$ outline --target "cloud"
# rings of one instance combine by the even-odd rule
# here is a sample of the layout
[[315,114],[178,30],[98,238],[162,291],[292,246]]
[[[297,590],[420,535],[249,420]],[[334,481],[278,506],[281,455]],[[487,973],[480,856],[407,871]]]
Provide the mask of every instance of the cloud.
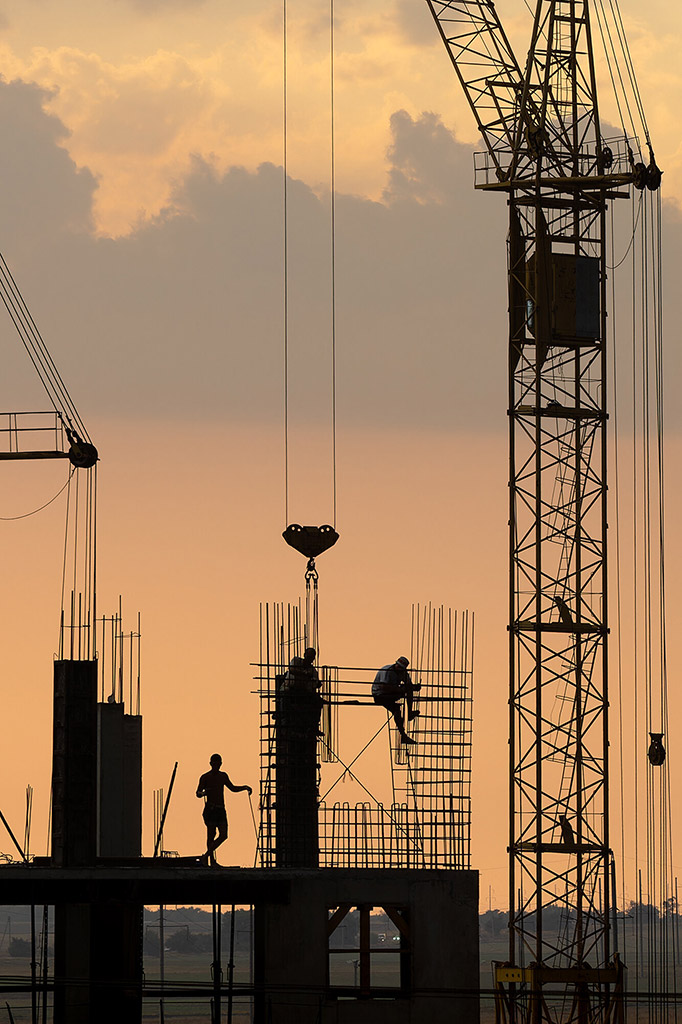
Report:
[[[282,160],[282,11],[279,3],[245,6],[147,0],[131,15],[133,0],[101,1],[78,36],[36,29],[17,14],[23,28],[23,47],[15,30],[0,45],[2,66],[8,76],[34,82],[48,90],[47,108],[61,119],[71,133],[62,142],[77,165],[88,167],[99,182],[93,214],[100,234],[116,236],[130,232],[140,221],[157,215],[189,172],[194,154],[224,171],[237,164],[254,171],[262,163]],[[341,190],[379,199],[385,186],[390,115],[403,108],[414,120],[425,110],[434,111],[462,142],[478,142],[476,125],[426,5],[394,0],[380,6],[349,0],[336,8],[335,54],[337,182]],[[303,0],[290,8],[288,46],[288,155],[291,174],[317,186],[329,182],[330,94],[329,9],[315,0]],[[677,119],[682,83],[676,59],[680,36],[680,16],[669,14],[655,26],[624,14],[640,74],[657,157],[664,170],[667,194],[682,195],[682,166]],[[529,11],[502,0],[497,7],[520,60],[526,52],[532,21]],[[618,112],[608,98],[611,83],[602,59],[600,64],[602,116],[615,120]]]
[[4,145],[0,149],[0,173],[5,201],[0,206],[0,223],[4,237],[12,236],[20,246],[23,233],[33,240],[37,235],[51,236],[60,231],[87,232],[93,230],[92,205],[97,185],[94,176],[86,169],[78,169],[64,147],[69,133],[58,119],[45,113],[43,108],[47,97],[44,91],[35,86],[19,82],[0,85],[0,122],[3,126]]
[[[61,128],[39,109],[39,93],[27,87],[0,87],[0,128],[7,138],[25,118],[27,97],[33,114],[36,192],[55,207],[43,221],[30,201],[0,215],[8,257],[75,397],[86,422],[91,414],[135,420],[185,418],[191,422],[257,424],[282,422],[284,337],[282,169],[273,164],[224,170],[198,157],[162,212],[125,238],[107,239],[72,230],[74,221],[87,226],[88,205],[96,194],[92,177],[77,170],[60,147]],[[338,425],[364,430],[406,428],[460,434],[506,431],[506,205],[504,197],[474,191],[471,182],[472,147],[458,141],[432,112],[413,118],[400,110],[392,116],[388,174],[382,202],[340,192],[335,199],[336,316]],[[331,406],[331,249],[329,193],[292,178],[288,191],[288,300],[289,398],[291,428],[320,436],[328,430]],[[671,248],[677,256],[682,230],[679,218],[668,220]],[[3,406],[16,407],[11,378],[5,375]],[[679,369],[679,354],[670,350],[669,380]],[[671,296],[670,323],[676,320],[677,294]]]
[[136,9],[145,14],[154,14],[170,9],[176,9],[181,8],[193,9],[205,6],[208,0],[125,0],[129,3]]

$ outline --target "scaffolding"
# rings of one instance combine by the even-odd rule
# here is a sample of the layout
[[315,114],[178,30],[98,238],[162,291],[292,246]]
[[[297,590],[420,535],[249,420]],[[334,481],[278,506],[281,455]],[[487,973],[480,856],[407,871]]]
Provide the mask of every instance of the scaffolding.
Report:
[[[412,681],[422,686],[414,696],[414,708],[420,713],[408,727],[416,745],[405,746],[388,711],[372,737],[347,764],[339,755],[339,738],[342,728],[347,736],[352,707],[380,710],[372,699],[371,688],[378,667],[318,666],[322,704],[317,743],[317,781],[319,833],[319,866],[339,868],[440,868],[464,871],[470,867],[470,799],[473,681],[474,615],[427,604],[412,607],[410,658]],[[305,603],[261,605],[260,615],[260,657],[255,667],[260,699],[260,800],[259,859],[263,867],[277,866],[277,745],[276,728],[280,683],[292,658],[302,656],[306,647],[318,644],[316,602],[308,593]],[[356,761],[387,734],[390,787],[383,800],[376,798],[356,769]],[[362,789],[363,799],[355,803],[334,800],[337,784],[350,778]]]

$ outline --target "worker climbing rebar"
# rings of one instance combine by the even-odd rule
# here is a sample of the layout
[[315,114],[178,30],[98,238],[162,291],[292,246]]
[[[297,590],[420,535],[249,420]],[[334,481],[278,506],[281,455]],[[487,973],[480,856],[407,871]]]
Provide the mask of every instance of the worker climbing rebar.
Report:
[[375,703],[387,709],[392,714],[403,743],[411,745],[417,742],[406,733],[404,718],[399,702],[404,699],[406,705],[408,722],[412,721],[421,713],[413,708],[413,695],[421,689],[421,684],[413,683],[407,669],[410,661],[402,655],[393,663],[383,666],[377,673],[372,688],[372,695]]

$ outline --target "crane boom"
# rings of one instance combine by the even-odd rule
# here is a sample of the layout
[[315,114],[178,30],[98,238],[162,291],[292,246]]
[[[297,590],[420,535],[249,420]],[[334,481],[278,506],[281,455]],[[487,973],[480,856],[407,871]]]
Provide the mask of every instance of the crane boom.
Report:
[[514,143],[523,80],[521,71],[493,4],[485,0],[426,0],[430,9],[495,167],[498,180],[507,180]]

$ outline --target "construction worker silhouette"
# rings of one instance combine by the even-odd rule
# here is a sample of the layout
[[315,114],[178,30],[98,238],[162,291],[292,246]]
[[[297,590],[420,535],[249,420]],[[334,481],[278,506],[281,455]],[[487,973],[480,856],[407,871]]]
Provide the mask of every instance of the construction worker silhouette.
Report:
[[407,669],[410,661],[403,655],[393,663],[384,666],[378,671],[372,686],[372,695],[375,703],[391,712],[402,741],[407,744],[415,744],[415,740],[408,736],[405,730],[403,714],[399,702],[404,699],[406,703],[408,722],[414,720],[419,714],[419,710],[413,710],[413,694],[421,689],[421,684],[413,684]]
[[214,753],[210,759],[211,770],[200,777],[196,793],[197,798],[205,798],[203,817],[207,831],[207,852],[201,859],[206,864],[216,866],[215,850],[225,841],[228,835],[228,827],[224,795],[225,787],[233,792],[247,791],[250,796],[253,789],[248,785],[234,786],[226,772],[221,771],[222,759],[220,754]]
[[280,688],[282,692],[314,694],[322,687],[317,670],[314,665],[317,649],[310,647],[305,650],[303,657],[295,656],[290,660],[288,669],[283,678]]

